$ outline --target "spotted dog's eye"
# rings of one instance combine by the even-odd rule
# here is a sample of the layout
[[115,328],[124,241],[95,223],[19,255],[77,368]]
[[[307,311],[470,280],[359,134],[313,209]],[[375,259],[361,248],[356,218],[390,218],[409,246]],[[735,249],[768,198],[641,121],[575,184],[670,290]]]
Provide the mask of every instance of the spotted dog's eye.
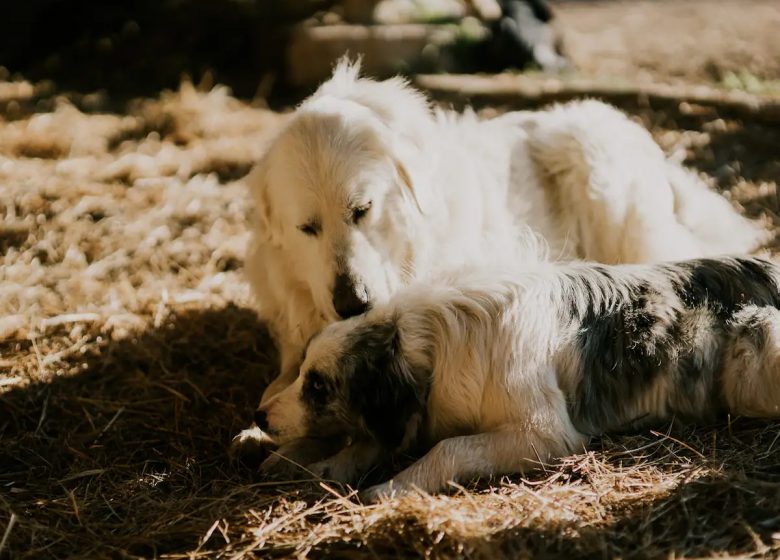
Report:
[[308,236],[315,237],[320,233],[321,227],[317,222],[310,222],[297,226],[299,230]]
[[307,374],[303,389],[304,394],[306,399],[316,403],[323,403],[327,400],[328,388],[326,381],[322,374],[316,370],[310,370]]
[[362,206],[353,208],[352,213],[352,221],[356,224],[367,214],[371,207],[372,203],[370,201]]

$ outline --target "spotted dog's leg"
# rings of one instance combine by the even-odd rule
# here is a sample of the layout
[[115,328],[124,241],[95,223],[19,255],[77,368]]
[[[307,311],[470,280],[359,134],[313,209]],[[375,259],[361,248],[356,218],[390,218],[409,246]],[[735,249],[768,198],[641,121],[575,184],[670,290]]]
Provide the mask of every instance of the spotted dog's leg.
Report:
[[482,476],[519,472],[539,467],[549,461],[570,452],[576,442],[565,433],[546,433],[517,426],[497,431],[468,436],[456,437],[440,441],[422,458],[387,482],[369,488],[361,494],[361,499],[370,502],[386,497],[400,496],[416,489],[429,493],[445,489],[450,481],[459,482]]
[[308,466],[308,470],[321,478],[347,484],[352,484],[356,482],[369,470],[378,463],[384,453],[383,448],[374,442],[360,441],[352,444],[331,457]]

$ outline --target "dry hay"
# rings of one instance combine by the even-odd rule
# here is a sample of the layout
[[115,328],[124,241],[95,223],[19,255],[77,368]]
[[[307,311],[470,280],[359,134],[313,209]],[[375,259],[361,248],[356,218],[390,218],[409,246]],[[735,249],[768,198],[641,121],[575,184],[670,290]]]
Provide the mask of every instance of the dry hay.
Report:
[[[771,557],[780,551],[780,424],[741,420],[693,430],[676,426],[629,437],[606,438],[573,457],[525,479],[519,476],[485,481],[440,497],[416,496],[372,506],[360,506],[346,489],[320,481],[280,483],[261,479],[250,467],[230,463],[225,452],[232,435],[246,424],[263,385],[274,368],[275,356],[265,331],[249,309],[241,273],[247,206],[240,180],[283,117],[233,99],[224,88],[201,92],[186,84],[177,92],[131,104],[125,112],[96,111],[94,98],[54,97],[44,86],[0,82],[0,213],[0,531],[0,552],[15,558],[181,558],[406,556],[499,558],[574,556],[633,557],[746,555]],[[720,119],[714,111],[666,113],[645,108],[635,110],[668,151],[713,174],[714,183],[752,216],[762,216],[775,227],[778,131],[761,124]]]

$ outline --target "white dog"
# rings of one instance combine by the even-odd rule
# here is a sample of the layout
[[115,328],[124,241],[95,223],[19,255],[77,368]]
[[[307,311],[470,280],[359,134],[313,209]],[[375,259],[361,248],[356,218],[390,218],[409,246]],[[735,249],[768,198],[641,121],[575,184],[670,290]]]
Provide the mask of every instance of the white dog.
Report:
[[[383,302],[404,285],[460,264],[490,265],[508,262],[532,264],[550,255],[555,259],[580,258],[608,263],[651,262],[748,251],[759,245],[765,234],[735,212],[726,200],[709,190],[699,179],[668,160],[646,131],[613,108],[595,101],[578,102],[540,112],[510,113],[495,119],[480,120],[474,115],[431,110],[425,98],[399,78],[381,82],[358,77],[358,67],[342,61],[329,81],[300,106],[248,179],[256,208],[255,234],[245,264],[262,319],[267,322],[281,352],[280,376],[264,391],[263,402],[295,380],[306,341],[329,322],[359,314]],[[237,437],[239,446],[252,432]]]
[[721,258],[657,265],[539,264],[520,271],[473,269],[438,276],[429,284],[416,284],[399,291],[387,305],[375,307],[366,314],[329,325],[310,342],[297,381],[260,406],[259,425],[280,444],[301,438],[350,436],[355,442],[332,457],[308,467],[317,475],[352,483],[385,455],[421,445],[431,451],[390,481],[367,490],[367,499],[417,488],[430,493],[444,489],[449,481],[465,481],[472,477],[523,471],[582,448],[590,436],[670,419],[703,420],[727,412],[738,415],[780,417],[780,267],[763,260]]

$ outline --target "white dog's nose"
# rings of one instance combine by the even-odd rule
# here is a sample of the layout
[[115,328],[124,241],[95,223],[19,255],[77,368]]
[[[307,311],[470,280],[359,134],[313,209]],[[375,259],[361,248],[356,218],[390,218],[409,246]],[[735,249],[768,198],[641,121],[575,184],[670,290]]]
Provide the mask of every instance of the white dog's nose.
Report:
[[367,311],[370,306],[368,295],[364,288],[358,288],[349,274],[339,273],[335,279],[332,302],[336,313],[343,319],[362,314]]

